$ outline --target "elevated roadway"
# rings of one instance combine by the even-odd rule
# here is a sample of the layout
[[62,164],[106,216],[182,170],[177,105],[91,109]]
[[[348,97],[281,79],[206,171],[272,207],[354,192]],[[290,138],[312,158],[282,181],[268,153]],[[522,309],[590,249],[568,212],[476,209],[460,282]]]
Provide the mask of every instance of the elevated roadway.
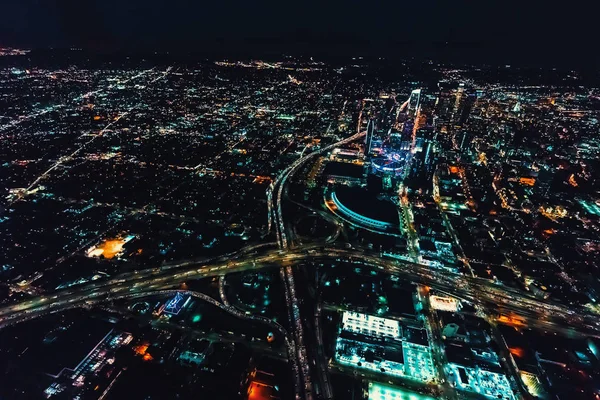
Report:
[[181,267],[164,270],[156,268],[123,275],[111,280],[95,282],[66,290],[50,293],[0,308],[0,328],[5,326],[49,313],[62,311],[70,308],[99,303],[127,294],[135,295],[174,287],[189,280],[221,276],[231,273],[310,263],[322,263],[345,262],[352,266],[373,268],[415,283],[419,283],[468,301],[502,315],[511,315],[541,329],[599,337],[600,316],[582,308],[571,307],[546,300],[539,300],[525,291],[496,284],[491,281],[450,272],[437,270],[425,265],[380,257],[378,253],[331,247],[320,248],[305,247],[287,251],[269,250],[260,255],[251,255],[228,261],[217,261],[209,264],[188,266],[183,263]]
[[[285,290],[285,296],[292,336],[295,344],[295,352],[292,358],[297,381],[296,398],[304,398],[308,400],[313,400],[313,384],[311,379],[310,362],[304,341],[304,329],[295,284],[292,265],[284,265],[280,271]],[[269,214],[273,222],[269,221],[269,230],[272,225],[275,225],[277,239],[280,249],[287,250],[294,246],[293,230],[289,225],[284,223],[282,204],[283,197],[287,197],[287,183],[291,176],[308,161],[336,147],[353,141],[365,135],[367,132],[359,132],[349,137],[302,156],[295,161],[280,174],[267,193]],[[319,377],[321,385],[317,387],[319,395],[320,387],[326,393],[325,397],[330,398],[331,389],[327,375],[327,371],[322,362],[315,361],[315,356],[311,355],[313,364],[319,367]],[[302,381],[302,387],[298,386],[298,381]]]

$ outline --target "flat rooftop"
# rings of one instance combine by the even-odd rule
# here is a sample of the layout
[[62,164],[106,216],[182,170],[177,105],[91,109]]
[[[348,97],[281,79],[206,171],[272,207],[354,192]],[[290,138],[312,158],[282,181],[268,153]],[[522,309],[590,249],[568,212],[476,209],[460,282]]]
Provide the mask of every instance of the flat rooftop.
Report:
[[343,329],[351,332],[378,337],[384,337],[399,338],[401,335],[400,325],[398,321],[359,313],[344,311],[342,319],[343,325]]
[[368,400],[435,400],[435,398],[405,389],[377,382],[369,382],[369,395]]

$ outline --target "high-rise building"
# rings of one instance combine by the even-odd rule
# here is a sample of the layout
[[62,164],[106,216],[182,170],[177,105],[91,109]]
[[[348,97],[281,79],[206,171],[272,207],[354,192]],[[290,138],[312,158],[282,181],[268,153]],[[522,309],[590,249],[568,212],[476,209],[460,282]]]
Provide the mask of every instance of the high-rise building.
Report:
[[461,84],[456,93],[456,98],[452,118],[454,125],[461,126],[465,124],[469,116],[476,99],[476,94],[473,92],[465,89],[464,84]]
[[460,131],[462,132],[458,132],[455,136],[456,144],[461,152],[467,152],[472,141],[474,137],[475,136],[471,133],[466,131]]
[[541,169],[539,172],[535,183],[534,190],[537,195],[541,197],[546,197],[550,190],[552,183],[554,179],[554,175],[553,171],[546,169]]
[[445,82],[438,82],[438,90],[433,111],[438,120],[437,125],[441,128],[448,129],[453,113],[455,102],[456,104],[456,92],[457,86],[455,83]]
[[451,91],[447,90],[440,90],[438,94],[434,108],[435,115],[439,117],[443,121],[448,121],[451,115],[452,111],[453,102],[455,102],[455,98]]
[[467,93],[463,99],[463,104],[462,102],[460,113],[458,116],[458,125],[463,126],[467,121],[475,103],[477,97],[475,93]]
[[408,103],[408,113],[410,116],[414,116],[419,108],[421,99],[421,89],[416,89],[411,92]]
[[364,153],[365,157],[369,157],[370,156],[373,139],[373,135],[375,130],[375,124],[373,120],[370,120],[367,126],[367,132],[365,140],[365,149]]

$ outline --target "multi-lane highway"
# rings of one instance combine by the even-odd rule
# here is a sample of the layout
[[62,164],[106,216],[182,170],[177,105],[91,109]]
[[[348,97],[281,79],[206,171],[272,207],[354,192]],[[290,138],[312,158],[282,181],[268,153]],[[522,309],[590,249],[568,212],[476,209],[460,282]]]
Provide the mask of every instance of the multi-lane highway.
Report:
[[[252,254],[245,254],[229,260],[216,260],[202,265],[185,263],[165,269],[156,268],[123,275],[103,282],[94,282],[90,284],[40,296],[27,301],[0,308],[0,328],[41,316],[73,308],[98,304],[113,299],[134,298],[151,294],[173,294],[173,288],[188,280],[222,276],[230,273],[267,268],[279,268],[286,287],[286,300],[289,305],[294,304],[293,298],[297,298],[292,267],[310,263],[347,263],[351,275],[356,267],[372,268],[391,275],[464,299],[493,312],[525,322],[528,326],[576,337],[583,335],[599,337],[600,320],[598,316],[587,311],[538,300],[526,292],[498,285],[491,281],[444,271],[436,271],[425,265],[381,257],[378,253],[332,246],[321,248],[307,245],[286,251],[264,247]],[[302,334],[296,324],[302,325],[303,318],[298,307],[289,307],[293,320],[294,334],[265,317],[246,314],[229,305],[207,297],[200,293],[192,293],[241,318],[252,319],[270,326],[282,335],[299,387],[297,397],[311,398],[317,395],[322,398],[331,398],[327,366],[322,366],[311,373],[310,366],[314,365],[318,367],[323,358],[318,349],[314,353],[301,352],[298,345],[304,345]],[[319,385],[314,385],[311,376],[318,378]],[[447,389],[442,383],[441,389]]]
[[526,291],[499,285],[491,281],[450,272],[435,270],[428,266],[394,259],[382,258],[379,254],[331,246],[323,248],[306,246],[287,251],[263,249],[260,255],[246,255],[227,261],[218,260],[202,265],[189,265],[185,263],[178,267],[173,266],[165,270],[157,268],[122,275],[106,281],[99,281],[66,290],[58,291],[0,308],[0,327],[42,315],[84,305],[98,303],[114,298],[123,297],[131,293],[140,293],[174,287],[188,280],[219,276],[235,272],[304,264],[308,263],[345,262],[351,265],[371,268],[400,277],[408,281],[424,284],[432,288],[472,302],[498,314],[509,315],[546,330],[578,333],[599,337],[600,317],[588,310],[537,299]]
[[[33,298],[29,300],[0,308],[0,328],[51,313],[59,312],[72,308],[101,303],[111,299],[130,298],[156,293],[171,293],[172,288],[185,281],[225,275],[230,273],[265,268],[279,268],[284,283],[290,326],[289,333],[281,326],[266,318],[248,315],[230,306],[224,298],[222,303],[212,299],[206,300],[217,303],[227,311],[242,318],[256,319],[273,326],[284,338],[296,380],[296,397],[310,399],[314,396],[330,398],[332,394],[326,365],[323,369],[323,348],[308,354],[304,341],[304,329],[294,276],[294,268],[300,265],[313,262],[344,262],[350,265],[372,268],[387,274],[398,276],[408,281],[444,292],[465,300],[492,312],[493,318],[508,321],[516,321],[525,325],[572,336],[585,335],[599,337],[600,317],[590,311],[536,298],[524,290],[503,286],[491,281],[432,268],[418,263],[386,258],[382,258],[380,254],[361,249],[347,249],[330,244],[322,247],[312,245],[298,245],[289,224],[284,223],[282,203],[286,195],[286,184],[297,170],[309,160],[335,147],[362,137],[366,132],[360,132],[350,137],[303,156],[283,171],[270,188],[268,197],[269,209],[269,223],[276,230],[277,244],[269,243],[248,247],[237,253],[209,260],[190,260],[150,269],[123,274],[106,281],[99,281]],[[317,343],[322,346],[317,315],[316,327]],[[312,377],[317,378],[319,385],[313,385]],[[311,364],[317,366],[317,371],[311,371]]]
[[[296,398],[301,396],[300,390],[308,400],[313,398],[313,387],[310,368],[311,361],[316,365],[315,356],[310,361],[304,341],[304,329],[299,307],[292,266],[288,265],[281,268],[281,274],[284,284],[286,301],[288,308],[288,315],[293,338],[295,343],[295,369],[299,375],[298,379],[302,381],[302,388],[296,391]],[[268,195],[268,203],[269,213],[275,224],[268,223],[275,226],[278,243],[282,250],[287,250],[295,245],[293,238],[293,229],[284,223],[282,203],[282,199],[287,195],[287,182],[296,172],[302,166],[310,160],[336,147],[353,141],[365,135],[367,132],[359,132],[351,136],[303,156],[299,158],[281,173],[270,188]],[[322,385],[327,385],[323,392],[331,393],[328,379],[326,370],[321,369],[320,380]],[[276,193],[275,198],[272,193]]]

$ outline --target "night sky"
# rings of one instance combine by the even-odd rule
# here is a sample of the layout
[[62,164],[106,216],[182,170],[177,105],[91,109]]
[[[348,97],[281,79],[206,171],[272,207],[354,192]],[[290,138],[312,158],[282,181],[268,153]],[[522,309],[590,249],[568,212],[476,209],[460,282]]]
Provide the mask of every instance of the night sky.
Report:
[[598,35],[594,18],[596,13],[573,2],[505,1],[351,1],[329,0],[296,2],[282,1],[243,1],[225,0],[213,2],[202,1],[122,0],[0,0],[0,45],[36,47],[79,47],[97,50],[190,51],[194,52],[213,51],[333,52],[390,56],[409,56],[450,55],[470,61],[480,58],[484,61],[536,61],[556,64],[594,62],[598,60],[596,39]]

